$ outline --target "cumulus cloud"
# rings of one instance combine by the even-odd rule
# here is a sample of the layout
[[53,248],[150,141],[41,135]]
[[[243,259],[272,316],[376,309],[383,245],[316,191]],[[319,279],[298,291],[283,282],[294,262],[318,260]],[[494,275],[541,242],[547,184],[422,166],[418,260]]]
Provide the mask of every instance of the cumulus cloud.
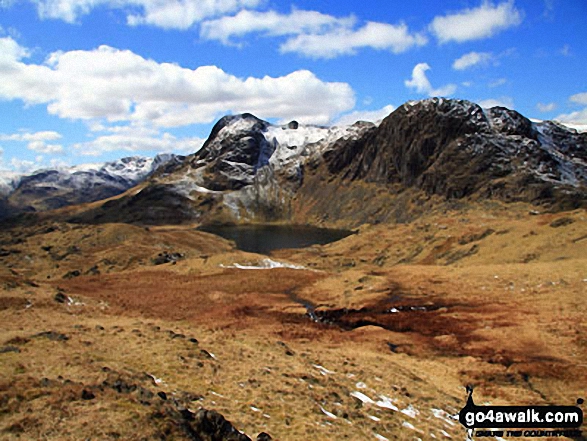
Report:
[[499,78],[489,82],[488,87],[490,88],[494,88],[499,87],[503,85],[507,84],[508,80],[505,78]]
[[483,108],[488,109],[494,107],[503,107],[511,109],[514,109],[514,102],[513,98],[506,96],[496,98],[491,98],[479,101],[478,104]]
[[10,170],[15,172],[22,173],[29,173],[37,170],[42,167],[42,158],[36,158],[35,161],[19,159],[20,158],[12,157],[10,163]]
[[203,39],[217,40],[225,44],[235,44],[234,38],[256,33],[267,36],[290,36],[280,47],[281,53],[294,53],[313,58],[332,58],[343,55],[352,55],[360,48],[370,48],[378,50],[388,50],[394,53],[404,52],[414,47],[426,44],[427,40],[423,35],[411,32],[405,23],[395,25],[378,22],[368,22],[357,28],[357,21],[353,16],[339,18],[319,12],[293,9],[288,15],[269,10],[264,12],[243,10],[234,16],[207,21],[202,24],[200,34]]
[[448,96],[453,94],[456,92],[457,86],[453,84],[448,84],[437,89],[433,88],[425,72],[431,69],[427,63],[419,63],[414,68],[412,72],[412,78],[404,82],[405,86],[414,90],[418,93],[430,96]]
[[406,24],[402,23],[395,25],[377,22],[368,22],[363,26],[357,29],[343,28],[320,34],[301,34],[286,41],[280,48],[282,53],[295,53],[312,58],[323,58],[328,59],[343,55],[351,55],[356,53],[358,49],[369,48],[380,50],[387,50],[395,54],[404,52],[412,48],[425,45],[427,41],[426,37],[420,34],[410,32]]
[[[321,124],[326,124],[337,115],[351,109],[355,103],[354,90],[346,83],[322,81],[308,70],[298,70],[282,77],[240,78],[229,74],[215,66],[202,66],[192,70],[175,64],[161,63],[144,58],[130,51],[104,46],[88,51],[55,52],[42,64],[25,63],[26,50],[19,47],[11,37],[0,38],[0,99],[11,100],[17,99],[29,104],[46,104],[49,113],[64,118],[88,120],[103,119],[110,121],[148,121],[159,127],[172,127],[211,122],[220,114],[231,112],[252,112],[261,117]],[[1,52],[2,48],[8,48],[9,52]]]
[[335,123],[335,125],[351,125],[358,121],[378,122],[387,116],[395,110],[395,107],[392,105],[387,105],[380,109],[368,111],[354,111],[344,115],[339,118]]
[[587,105],[587,92],[582,92],[584,93],[580,93],[573,95],[569,98],[571,102],[577,103],[578,104]]
[[495,58],[492,54],[488,52],[476,52],[475,51],[465,54],[453,62],[452,68],[456,70],[464,70],[472,68],[478,66],[485,66],[489,64]]
[[436,37],[441,44],[453,41],[460,43],[473,40],[477,40],[491,37],[501,31],[519,25],[522,21],[522,14],[514,5],[513,0],[495,5],[488,1],[484,1],[479,7],[466,9],[456,13],[435,17],[429,27],[430,30]]
[[550,103],[537,103],[536,108],[541,112],[550,112],[556,109],[557,107],[556,103],[552,102]]
[[59,133],[52,131],[31,132],[22,132],[8,135],[6,134],[0,134],[0,141],[27,142],[27,148],[38,153],[49,154],[57,154],[63,152],[63,146],[55,144],[48,144],[47,141],[51,141],[59,139],[62,137]]
[[58,19],[71,23],[77,22],[81,17],[90,13],[94,8],[101,7],[124,10],[127,14],[127,23],[132,26],[143,25],[149,25],[167,29],[186,29],[203,20],[221,15],[232,13],[244,8],[256,7],[262,0],[121,0],[31,0],[36,4],[39,16],[43,18]]
[[204,138],[192,137],[179,138],[167,132],[162,133],[156,129],[144,126],[130,126],[103,127],[101,131],[106,132],[87,142],[75,144],[73,147],[79,154],[87,156],[99,156],[105,153],[117,151],[126,152],[151,151],[158,153],[168,152],[183,153],[189,154],[198,151],[206,140]]
[[577,111],[571,113],[558,115],[555,120],[560,122],[568,126],[576,129],[580,131],[587,131],[587,108]]
[[231,39],[253,33],[259,33],[269,36],[276,36],[295,35],[309,33],[320,33],[341,27],[346,28],[352,26],[355,21],[355,17],[338,18],[315,11],[299,10],[295,9],[289,14],[282,14],[275,11],[257,11],[243,10],[234,16],[226,16],[213,20],[203,22],[200,29],[200,36],[207,40],[217,40],[225,44],[233,44]]

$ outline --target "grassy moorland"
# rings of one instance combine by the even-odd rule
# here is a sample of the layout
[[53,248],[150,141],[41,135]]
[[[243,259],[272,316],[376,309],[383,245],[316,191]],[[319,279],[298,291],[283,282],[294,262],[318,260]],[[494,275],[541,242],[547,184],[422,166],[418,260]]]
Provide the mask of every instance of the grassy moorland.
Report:
[[490,207],[473,205],[462,211],[438,210],[407,224],[362,225],[356,234],[330,245],[275,252],[270,258],[304,267],[246,270],[233,265],[262,266],[264,256],[240,252],[223,239],[185,227],[141,227],[118,224],[94,226],[49,222],[0,232],[0,438],[63,440],[96,439],[188,439],[178,409],[215,409],[252,438],[264,430],[277,440],[384,439],[463,439],[465,431],[452,417],[465,404],[465,385],[474,385],[477,404],[570,404],[587,395],[587,303],[587,213],[583,210],[553,214],[535,214],[531,206],[494,204]]

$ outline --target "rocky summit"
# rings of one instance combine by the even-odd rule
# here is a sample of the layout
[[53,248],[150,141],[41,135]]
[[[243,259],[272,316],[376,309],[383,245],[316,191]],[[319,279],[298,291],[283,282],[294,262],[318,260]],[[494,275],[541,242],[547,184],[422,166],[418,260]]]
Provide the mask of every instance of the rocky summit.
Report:
[[[377,221],[398,220],[397,207],[402,206],[402,217],[419,214],[417,207],[423,200],[448,201],[493,199],[509,202],[524,201],[558,210],[584,206],[587,194],[587,135],[553,122],[533,122],[513,110],[497,107],[486,109],[468,101],[433,98],[404,104],[377,125],[359,122],[351,126],[337,127],[304,126],[295,122],[282,126],[273,125],[250,114],[227,116],[218,121],[202,149],[189,157],[168,173],[159,173],[151,177],[141,191],[81,214],[79,221],[129,221],[142,223],[197,222],[258,222],[277,221],[303,223],[333,223],[355,226],[367,221],[376,213]],[[353,203],[340,206],[352,194]]]

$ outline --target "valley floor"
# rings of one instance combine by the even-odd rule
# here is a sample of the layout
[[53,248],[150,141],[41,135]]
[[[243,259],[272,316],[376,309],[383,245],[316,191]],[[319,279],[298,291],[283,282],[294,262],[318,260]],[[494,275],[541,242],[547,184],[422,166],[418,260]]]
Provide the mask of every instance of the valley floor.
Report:
[[[363,225],[356,234],[330,245],[274,252],[271,266],[264,256],[240,252],[223,239],[182,227],[149,228],[115,224],[95,226],[50,223],[0,232],[0,438],[63,440],[96,439],[191,439],[181,410],[215,409],[252,439],[261,431],[278,440],[367,440],[464,439],[467,433],[453,417],[466,404],[466,385],[473,385],[476,403],[575,405],[577,398],[587,398],[587,213],[583,211],[539,215],[526,205],[495,205],[452,212],[439,211],[408,225]],[[284,262],[281,268],[263,269]]]

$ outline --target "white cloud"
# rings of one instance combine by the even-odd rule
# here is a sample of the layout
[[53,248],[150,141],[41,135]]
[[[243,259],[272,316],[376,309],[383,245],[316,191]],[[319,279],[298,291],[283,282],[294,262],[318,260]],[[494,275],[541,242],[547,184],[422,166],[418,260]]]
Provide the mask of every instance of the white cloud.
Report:
[[453,62],[452,68],[456,70],[465,70],[477,66],[485,66],[489,64],[494,58],[493,54],[486,52],[473,52],[475,51],[465,54]]
[[463,42],[482,39],[490,37],[503,30],[519,25],[522,21],[522,13],[515,8],[513,0],[511,0],[495,5],[488,1],[484,1],[479,7],[471,9],[466,9],[456,13],[435,17],[430,26],[430,30],[436,37],[440,43],[446,43],[452,41],[459,42]]
[[392,105],[388,105],[380,109],[369,111],[354,111],[344,115],[339,118],[334,124],[343,126],[346,125],[350,125],[358,121],[378,122],[389,115],[396,108]]
[[168,152],[183,153],[193,153],[199,150],[205,141],[205,139],[193,137],[179,138],[167,132],[161,133],[157,130],[145,127],[126,126],[122,127],[115,127],[106,129],[109,134],[101,135],[90,141],[76,144],[73,146],[80,154],[88,156],[98,156],[104,153],[118,151],[125,152],[152,151],[158,153]]
[[225,44],[231,44],[231,38],[244,36],[251,33],[262,33],[268,36],[279,36],[326,32],[335,28],[340,27],[349,28],[355,23],[355,17],[338,18],[319,12],[293,9],[290,14],[283,14],[273,11],[264,12],[243,10],[234,16],[225,16],[218,19],[203,22],[200,31],[200,36],[207,40],[217,40]]
[[216,66],[202,66],[193,70],[169,63],[159,63],[144,58],[130,51],[105,46],[89,51],[56,52],[50,55],[44,64],[28,64],[21,61],[23,50],[9,36],[0,40],[0,48],[9,47],[12,55],[0,58],[0,99],[10,100],[19,99],[28,104],[46,104],[49,113],[64,118],[88,120],[105,119],[112,121],[148,121],[161,128],[211,122],[220,114],[231,112],[252,112],[263,118],[275,118],[320,124],[326,124],[337,115],[355,106],[354,90],[346,83],[322,81],[310,71],[300,70],[281,77],[241,78],[228,74]]
[[456,92],[457,86],[453,84],[449,84],[434,90],[425,72],[431,69],[427,63],[419,63],[414,68],[412,72],[412,78],[404,82],[405,86],[412,89],[421,94],[425,94],[429,96],[448,96],[453,94]]
[[52,141],[62,138],[59,133],[52,131],[42,131],[33,133],[27,132],[22,132],[8,135],[4,134],[0,134],[0,141],[27,142],[27,149],[40,153],[47,154],[57,154],[63,152],[63,148],[61,145],[51,144],[47,144],[46,141]]
[[561,48],[560,53],[560,54],[566,57],[571,56],[572,54],[571,48],[570,45],[566,44]]
[[58,133],[54,131],[46,131],[36,132],[32,133],[23,131],[23,132],[8,135],[4,134],[0,134],[0,141],[25,141],[29,142],[42,141],[50,141],[60,139],[62,136]]
[[388,50],[395,54],[404,52],[412,48],[425,45],[428,41],[423,35],[411,33],[405,23],[394,25],[376,22],[368,22],[362,27],[355,30],[347,28],[337,29],[330,32],[319,34],[302,34],[292,38],[280,46],[281,53],[297,53],[312,58],[332,58],[343,55],[351,55],[356,53],[357,49],[368,48],[379,50]]
[[88,14],[96,7],[105,7],[111,9],[121,9],[127,13],[127,23],[132,26],[143,25],[150,25],[166,29],[187,29],[197,23],[209,18],[216,17],[220,15],[232,13],[244,8],[256,7],[262,0],[127,0],[32,0],[37,6],[38,13],[41,18],[59,19],[71,23],[77,22],[81,17]]
[[587,128],[587,108],[567,114],[563,114],[556,116],[555,120],[559,121],[565,124],[576,128],[580,127],[584,129]]
[[498,78],[498,79],[491,81],[488,85],[489,88],[494,88],[507,84],[508,80],[505,78]]
[[584,93],[580,93],[573,95],[569,98],[570,100],[571,101],[578,104],[587,105],[587,92],[582,92]]
[[513,98],[507,96],[503,96],[498,98],[491,98],[479,101],[478,104],[483,108],[488,109],[494,107],[506,107],[504,108],[514,109],[514,102]]
[[[10,169],[15,172],[22,173],[29,173],[38,169],[42,166],[41,161],[36,161],[24,160],[14,157],[10,160]],[[36,158],[37,160],[42,158]]]
[[537,103],[536,108],[541,112],[550,112],[556,109],[557,107],[556,103],[552,102],[550,103]]
[[58,154],[64,152],[63,146],[55,144],[48,144],[43,141],[33,141],[28,144],[27,148],[38,153],[49,154]]

